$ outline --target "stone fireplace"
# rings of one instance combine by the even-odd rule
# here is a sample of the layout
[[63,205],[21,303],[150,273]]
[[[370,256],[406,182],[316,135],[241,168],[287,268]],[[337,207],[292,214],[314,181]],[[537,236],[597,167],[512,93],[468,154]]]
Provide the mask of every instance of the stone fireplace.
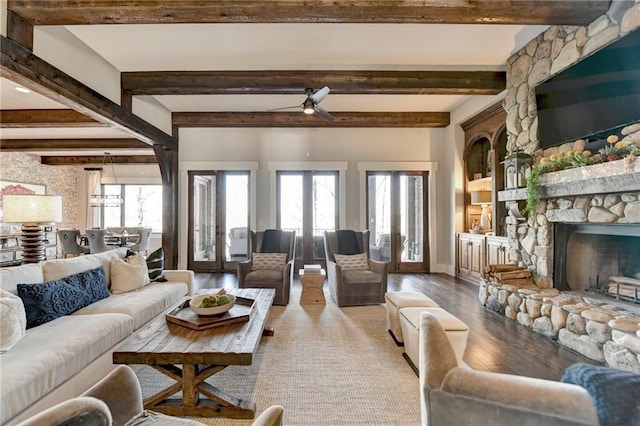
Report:
[[[509,247],[509,261],[532,270],[535,283],[530,285],[506,285],[483,279],[479,291],[479,300],[486,306],[526,326],[595,361],[640,373],[640,305],[593,292],[597,287],[610,289],[612,277],[640,279],[640,160],[640,156],[542,175],[542,194],[535,213],[525,218],[521,213],[527,190],[502,191],[497,198],[510,206],[506,224]],[[553,154],[584,149],[586,141],[580,140],[542,151],[539,147],[535,87],[551,76],[569,67],[595,51],[640,27],[640,0],[633,2],[613,2],[609,11],[586,27],[553,26],[512,56],[507,63],[507,92],[503,105],[507,113],[507,152],[522,150],[534,156],[537,161]],[[623,140],[640,144],[640,116],[639,122],[622,130]]]

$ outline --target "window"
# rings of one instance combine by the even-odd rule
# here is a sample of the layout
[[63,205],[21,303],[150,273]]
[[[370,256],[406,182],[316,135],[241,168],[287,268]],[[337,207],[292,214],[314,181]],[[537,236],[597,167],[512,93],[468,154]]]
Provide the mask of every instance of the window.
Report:
[[162,185],[140,185],[128,184],[118,185],[110,184],[102,186],[105,195],[121,195],[123,199],[123,205],[115,207],[104,207],[103,214],[103,221],[104,227],[135,227],[140,226],[151,227],[154,232],[162,232]]

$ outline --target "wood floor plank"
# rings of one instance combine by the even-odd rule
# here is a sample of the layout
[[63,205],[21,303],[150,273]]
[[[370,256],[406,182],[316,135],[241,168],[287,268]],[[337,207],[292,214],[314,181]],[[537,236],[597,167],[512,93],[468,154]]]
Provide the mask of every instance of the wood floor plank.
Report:
[[[485,308],[478,300],[478,287],[463,280],[444,274],[389,274],[388,291],[417,291],[427,295],[447,311],[451,313],[467,324],[470,331],[464,359],[473,369],[555,380],[559,380],[567,367],[575,363],[594,363],[588,359],[559,345],[556,341],[528,329],[516,322]],[[197,273],[194,289],[219,288],[233,289],[237,287],[237,280],[235,274],[226,273],[222,274]],[[291,285],[298,290],[302,287],[298,278]],[[335,303],[331,299],[325,282],[327,303]],[[289,303],[299,303],[298,297],[293,297]]]

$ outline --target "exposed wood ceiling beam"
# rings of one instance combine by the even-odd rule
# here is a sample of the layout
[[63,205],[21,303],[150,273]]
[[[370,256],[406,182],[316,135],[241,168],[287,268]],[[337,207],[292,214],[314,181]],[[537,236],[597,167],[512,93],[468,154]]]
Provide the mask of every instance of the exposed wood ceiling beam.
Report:
[[585,25],[606,12],[611,0],[461,0],[415,1],[380,0],[376,1],[354,0],[337,1],[331,0],[320,0],[311,2],[307,0],[215,1],[185,0],[8,0],[8,8],[23,17],[34,25],[138,24],[185,23],[432,23],[455,24],[517,24],[524,25],[537,24]]
[[68,109],[28,109],[24,110],[0,110],[0,128],[46,128],[67,127],[71,128],[80,127],[108,127],[108,125],[97,121],[89,117],[74,110]]
[[318,89],[326,85],[330,87],[332,94],[389,94],[494,95],[504,90],[506,86],[506,73],[490,71],[297,71],[179,71],[125,72],[121,74],[122,90],[133,95],[175,95],[214,94],[304,94],[306,88]]
[[[96,164],[102,164],[104,161],[104,156],[41,156],[41,164],[52,165],[73,165]],[[116,164],[157,164],[157,159],[155,155],[150,155],[146,156],[140,155],[135,156],[110,156],[110,162]]]
[[125,132],[136,138],[151,144],[159,144],[173,150],[177,150],[177,140],[151,124],[123,108],[92,89],[36,56],[26,48],[18,43],[0,35],[0,76],[4,77],[52,99],[94,119]]
[[0,139],[0,151],[10,152],[47,151],[56,151],[75,150],[80,151],[85,150],[138,149],[153,149],[152,146],[136,139]]
[[181,127],[311,127],[358,128],[369,127],[373,128],[380,127],[414,128],[423,127],[447,127],[450,123],[450,114],[446,112],[331,112],[335,119],[334,121],[327,121],[315,115],[308,115],[298,112],[173,112],[172,117],[174,125]]

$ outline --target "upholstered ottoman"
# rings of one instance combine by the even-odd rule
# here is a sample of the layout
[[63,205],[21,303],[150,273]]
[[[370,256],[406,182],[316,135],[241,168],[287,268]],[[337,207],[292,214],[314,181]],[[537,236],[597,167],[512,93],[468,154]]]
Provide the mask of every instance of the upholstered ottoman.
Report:
[[466,346],[468,334],[468,326],[453,315],[443,309],[436,307],[410,307],[400,309],[400,320],[405,346],[405,356],[413,363],[413,367],[419,366],[419,333],[420,317],[423,312],[428,312],[437,318],[448,337],[451,343],[459,364],[462,360]]
[[401,328],[399,314],[399,309],[407,307],[438,307],[438,304],[424,294],[417,292],[387,292],[385,295],[385,302],[387,313],[387,328],[398,346],[402,346],[404,341]]

